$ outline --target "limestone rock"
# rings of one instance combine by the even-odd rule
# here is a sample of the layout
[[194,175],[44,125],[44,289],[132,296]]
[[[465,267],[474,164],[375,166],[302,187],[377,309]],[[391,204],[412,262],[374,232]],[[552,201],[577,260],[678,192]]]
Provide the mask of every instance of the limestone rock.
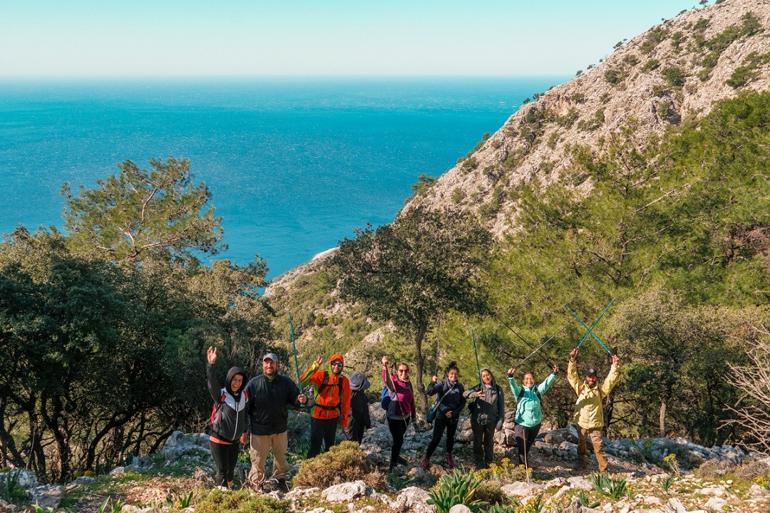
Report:
[[462,504],[459,504],[452,506],[449,511],[449,513],[472,513],[472,510],[467,506]]
[[728,504],[728,501],[720,497],[710,497],[704,506],[704,509],[711,511],[711,510],[716,511],[722,511],[724,507]]
[[38,486],[29,490],[32,504],[36,504],[44,508],[57,508],[62,500],[64,492],[64,487],[60,485],[44,485],[42,486]]
[[430,494],[424,489],[412,486],[401,490],[397,497],[390,503],[390,508],[396,512],[401,513],[435,513],[435,507],[426,503]]
[[367,486],[363,481],[359,480],[358,481],[342,483],[329,487],[322,491],[321,494],[324,498],[326,500],[330,502],[348,502],[358,497],[361,497],[367,495]]
[[507,496],[522,497],[526,497],[537,494],[544,486],[538,484],[521,481],[508,484],[500,488]]

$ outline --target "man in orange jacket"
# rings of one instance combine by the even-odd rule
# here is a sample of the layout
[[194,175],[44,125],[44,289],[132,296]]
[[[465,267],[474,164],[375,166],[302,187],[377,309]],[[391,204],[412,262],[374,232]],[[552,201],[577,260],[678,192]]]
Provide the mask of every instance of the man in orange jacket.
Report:
[[324,451],[328,450],[335,442],[337,426],[339,423],[344,431],[347,427],[350,408],[351,392],[348,378],[342,375],[344,364],[343,355],[337,353],[332,355],[329,360],[332,372],[318,369],[324,360],[319,356],[315,361],[301,376],[300,380],[303,387],[312,384],[314,391],[315,403],[311,411],[311,424],[310,447],[308,453],[308,459],[317,455],[321,452],[322,442]]

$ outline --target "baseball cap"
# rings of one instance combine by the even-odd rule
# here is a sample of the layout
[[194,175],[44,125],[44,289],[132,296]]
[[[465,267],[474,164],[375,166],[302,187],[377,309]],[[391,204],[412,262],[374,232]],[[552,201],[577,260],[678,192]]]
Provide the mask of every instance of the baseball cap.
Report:
[[586,372],[586,376],[596,377],[597,376],[597,372],[596,369],[592,368],[589,368]]
[[278,362],[279,360],[278,356],[274,353],[272,352],[268,352],[270,353],[267,353],[263,356],[262,361],[269,359],[273,361],[274,362]]

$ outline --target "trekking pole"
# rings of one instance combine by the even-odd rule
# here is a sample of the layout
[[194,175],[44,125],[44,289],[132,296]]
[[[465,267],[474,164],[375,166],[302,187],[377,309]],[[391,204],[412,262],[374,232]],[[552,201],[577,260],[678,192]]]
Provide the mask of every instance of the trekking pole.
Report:
[[[293,352],[295,368],[297,376],[297,387],[303,392],[301,381],[301,375],[298,360],[298,353],[296,345],[295,329],[292,316],[289,313],[290,342],[291,341]],[[299,407],[301,408],[305,405],[301,404],[300,403]]]
[[476,341],[475,333],[472,329],[471,333],[471,337],[472,339],[475,356],[475,358],[479,383],[481,383],[481,369],[480,367],[478,353]]
[[[498,323],[510,331],[521,341],[529,348],[531,349],[532,345],[528,340],[521,335],[518,331],[514,329],[509,325],[498,318],[494,316],[492,316]],[[553,368],[553,363],[548,359],[537,353],[537,349],[532,354],[538,354],[541,359],[550,367]],[[551,339],[555,337],[557,335],[552,335]],[[509,352],[507,356],[512,356]]]
[[611,354],[612,354],[606,346],[593,332],[595,328],[614,302],[614,297],[605,306],[603,310],[590,327],[588,326],[578,317],[576,312],[571,308],[569,304],[565,305],[565,309],[587,330],[583,335],[575,348],[580,348],[590,335],[597,340],[602,346],[606,350]]
[[290,331],[290,339],[292,346],[293,350],[294,362],[298,381],[297,382],[298,386],[301,386],[301,377],[298,360],[298,353],[296,345],[295,336],[295,330],[292,316],[290,313],[288,319]]

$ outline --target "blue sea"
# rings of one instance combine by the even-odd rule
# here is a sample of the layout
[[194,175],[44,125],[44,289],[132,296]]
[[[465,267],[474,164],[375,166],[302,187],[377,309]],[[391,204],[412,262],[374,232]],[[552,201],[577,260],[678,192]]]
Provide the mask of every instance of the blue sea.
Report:
[[116,164],[129,159],[145,167],[150,158],[189,157],[194,178],[207,184],[213,193],[212,203],[223,220],[227,250],[221,256],[246,264],[258,254],[266,259],[273,277],[352,236],[355,227],[388,223],[403,204],[419,174],[440,175],[476,145],[485,132],[495,132],[524,99],[564,80],[558,77],[506,79],[471,79],[449,78],[413,79],[265,79],[0,81],[0,183],[3,193],[0,205],[0,233],[7,233],[15,227],[61,226],[61,184],[93,186],[98,178],[117,172]]

